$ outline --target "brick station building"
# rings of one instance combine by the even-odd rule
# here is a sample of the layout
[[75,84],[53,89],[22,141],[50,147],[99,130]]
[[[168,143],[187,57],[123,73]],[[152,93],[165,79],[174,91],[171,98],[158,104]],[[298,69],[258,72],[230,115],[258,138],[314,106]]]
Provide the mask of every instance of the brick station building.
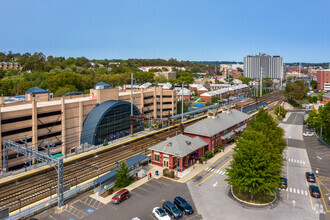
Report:
[[229,109],[225,107],[207,112],[207,118],[185,128],[184,133],[166,140],[150,148],[151,152],[151,163],[158,166],[175,170],[179,165],[179,170],[180,172],[197,162],[197,160],[205,154],[205,151],[212,151],[219,148],[222,144],[225,148],[229,141],[239,136],[245,130],[251,116],[242,112],[233,109]]

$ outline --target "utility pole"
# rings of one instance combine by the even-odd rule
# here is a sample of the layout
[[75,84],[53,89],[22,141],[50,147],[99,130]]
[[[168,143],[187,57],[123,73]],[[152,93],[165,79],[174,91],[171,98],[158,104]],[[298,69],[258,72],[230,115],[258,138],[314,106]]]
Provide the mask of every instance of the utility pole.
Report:
[[182,106],[181,113],[182,113],[181,116],[181,122],[183,125],[183,110],[184,106],[183,101],[184,103],[183,96],[183,81],[182,83],[181,97]]
[[260,86],[260,97],[262,97],[262,87],[263,73],[263,68],[261,65],[261,79],[260,83],[261,81]]
[[130,132],[132,137],[133,135],[133,119],[134,121],[133,116],[134,118],[133,113],[133,72],[131,72],[131,109],[130,124]]

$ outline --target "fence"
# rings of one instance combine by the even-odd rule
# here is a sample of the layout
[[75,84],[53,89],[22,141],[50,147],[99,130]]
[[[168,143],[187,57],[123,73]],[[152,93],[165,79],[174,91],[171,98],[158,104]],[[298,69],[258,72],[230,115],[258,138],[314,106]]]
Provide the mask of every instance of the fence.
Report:
[[[4,219],[6,220],[10,220],[26,218],[31,216],[56,204],[57,204],[58,200],[58,196],[57,195],[47,200],[42,202],[32,207],[30,207],[26,209],[16,213]],[[85,184],[70,190],[66,191],[63,196],[64,200],[66,200],[72,197],[93,187],[94,186],[93,181],[92,181]]]

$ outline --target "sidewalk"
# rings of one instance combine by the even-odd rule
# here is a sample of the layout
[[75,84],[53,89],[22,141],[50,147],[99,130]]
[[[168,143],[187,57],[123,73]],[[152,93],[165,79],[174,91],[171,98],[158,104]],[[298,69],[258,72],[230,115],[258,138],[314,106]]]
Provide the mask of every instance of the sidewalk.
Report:
[[[227,146],[224,151],[225,152],[220,152],[216,154],[213,158],[209,159],[206,164],[195,164],[194,166],[187,169],[182,172],[179,172],[178,175],[180,177],[178,180],[165,177],[173,181],[176,181],[180,183],[185,183],[187,182],[213,164],[233,150],[233,149],[235,145],[233,144],[228,146]],[[158,179],[164,176],[162,176],[163,167],[156,166],[149,164],[149,170],[147,174],[151,172],[152,174],[152,179]],[[148,182],[149,181],[148,176],[146,176],[126,187],[125,188],[130,191]],[[115,193],[112,194],[104,198],[98,195],[98,193],[95,193],[89,196],[99,201],[104,204],[108,204],[111,200]],[[156,176],[155,174],[156,169],[160,175]]]

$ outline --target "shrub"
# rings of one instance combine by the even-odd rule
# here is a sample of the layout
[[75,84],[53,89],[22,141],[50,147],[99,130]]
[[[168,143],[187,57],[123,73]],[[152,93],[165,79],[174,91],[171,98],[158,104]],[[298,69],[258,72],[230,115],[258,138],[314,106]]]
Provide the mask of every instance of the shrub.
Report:
[[166,168],[164,169],[163,170],[163,176],[168,176],[169,174],[169,170],[170,169]]
[[205,153],[205,157],[208,159],[210,159],[212,156],[212,152],[210,151],[206,151]]
[[204,160],[205,162],[205,157],[201,157],[200,160],[201,165],[203,162]]
[[174,178],[174,171],[172,169],[169,174],[169,177]]

